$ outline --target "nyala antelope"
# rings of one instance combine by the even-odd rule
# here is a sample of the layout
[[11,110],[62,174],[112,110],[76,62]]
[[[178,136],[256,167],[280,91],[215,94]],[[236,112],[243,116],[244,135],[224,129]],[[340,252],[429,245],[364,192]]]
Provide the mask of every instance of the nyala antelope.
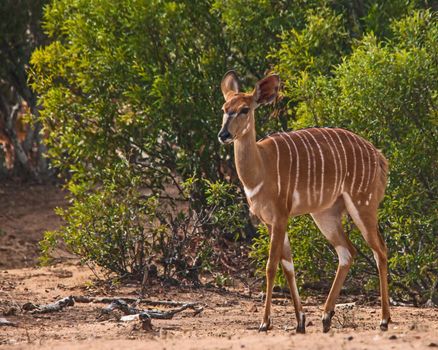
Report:
[[322,320],[324,333],[329,330],[335,307],[335,303],[357,250],[342,229],[342,218],[345,211],[349,214],[373,252],[379,272],[382,316],[380,326],[381,330],[387,330],[390,319],[387,274],[387,251],[386,246],[378,230],[377,209],[384,195],[387,179],[387,162],[383,155],[370,143],[352,132],[338,128],[311,128],[290,132],[277,133],[257,142],[256,137],[254,112],[257,107],[274,101],[278,93],[280,82],[278,75],[270,75],[256,83],[254,90],[249,93],[240,92],[238,79],[235,71],[229,71],[223,78],[221,88],[224,98],[222,127],[217,137],[222,144],[234,143],[235,162],[238,176],[243,185],[251,212],[267,225],[270,235],[270,246],[266,272],[267,279],[265,308],[259,331],[266,331],[271,328],[271,305],[273,284],[278,264],[281,264],[289,285],[298,324],[296,331],[305,334],[305,318],[296,283],[290,245],[286,232],[288,217],[310,213],[318,227],[337,252],[338,266],[335,278],[324,307]]

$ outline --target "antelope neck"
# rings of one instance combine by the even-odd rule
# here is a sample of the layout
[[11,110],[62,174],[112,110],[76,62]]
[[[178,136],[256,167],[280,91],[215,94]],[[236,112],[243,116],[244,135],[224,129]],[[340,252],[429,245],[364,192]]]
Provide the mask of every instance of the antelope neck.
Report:
[[249,129],[244,135],[235,140],[234,145],[235,160],[238,176],[244,187],[250,190],[258,186],[262,183],[263,179],[262,175],[263,171],[263,166],[257,143],[256,142],[256,136],[253,117],[252,119],[251,117]]

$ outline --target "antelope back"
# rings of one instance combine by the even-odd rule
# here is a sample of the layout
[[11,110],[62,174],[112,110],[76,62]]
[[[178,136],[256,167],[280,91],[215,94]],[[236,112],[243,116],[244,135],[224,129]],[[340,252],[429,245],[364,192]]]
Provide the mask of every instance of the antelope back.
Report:
[[278,200],[283,202],[289,213],[295,215],[320,211],[331,206],[337,198],[343,194],[348,195],[358,205],[373,206],[377,207],[383,196],[386,184],[387,162],[381,153],[370,143],[361,137],[347,130],[336,128],[310,128],[288,133],[279,133],[272,135],[258,143],[267,153],[272,155],[271,168],[269,172],[273,174],[276,181],[277,194]]

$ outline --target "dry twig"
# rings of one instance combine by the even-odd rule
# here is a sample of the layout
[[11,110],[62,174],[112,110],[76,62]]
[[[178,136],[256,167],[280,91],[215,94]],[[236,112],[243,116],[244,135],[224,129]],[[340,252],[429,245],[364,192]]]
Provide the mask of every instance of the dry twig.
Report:
[[75,302],[74,297],[70,296],[61,299],[53,303],[48,304],[44,305],[39,305],[31,303],[27,303],[23,305],[22,309],[26,311],[30,311],[31,314],[41,314],[55,312],[60,311],[64,308],[68,306],[73,306]]

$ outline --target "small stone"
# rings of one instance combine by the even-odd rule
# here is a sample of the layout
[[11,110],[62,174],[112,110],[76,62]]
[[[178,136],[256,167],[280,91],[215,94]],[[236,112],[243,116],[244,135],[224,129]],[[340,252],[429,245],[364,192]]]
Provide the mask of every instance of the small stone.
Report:
[[437,306],[433,301],[432,299],[428,299],[426,303],[425,302],[425,307],[431,308],[435,308]]
[[346,338],[349,342],[350,341],[354,339],[355,338],[351,335]]
[[411,330],[415,330],[419,327],[416,326],[418,325],[414,323],[410,325],[409,329]]
[[309,326],[313,326],[314,325],[312,321],[309,320],[306,326],[308,327]]
[[428,347],[438,347],[438,344],[433,342],[432,342],[428,344]]
[[13,306],[11,307],[7,310],[4,313],[5,316],[11,316],[16,315],[19,311],[19,309],[17,307]]
[[391,340],[393,340],[397,339],[397,336],[396,335],[392,335],[388,338]]

